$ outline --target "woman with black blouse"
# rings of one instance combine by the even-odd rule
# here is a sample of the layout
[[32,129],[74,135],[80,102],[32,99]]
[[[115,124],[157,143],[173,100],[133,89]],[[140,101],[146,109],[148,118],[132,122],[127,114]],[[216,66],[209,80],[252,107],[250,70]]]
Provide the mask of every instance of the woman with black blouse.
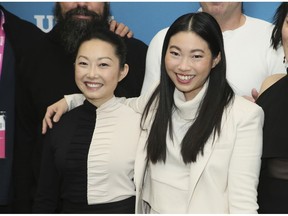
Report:
[[[288,145],[287,141],[288,137],[287,133],[288,111],[288,102],[287,98],[288,88],[288,76],[284,74],[276,74],[267,78],[263,83],[261,90],[261,94],[256,102],[263,108],[265,115],[263,134],[263,152],[261,169],[258,190],[258,195],[259,213],[288,213]],[[274,17],[274,22],[275,26],[272,35],[272,46],[276,49],[281,49],[283,45],[285,55],[284,62],[287,67],[288,49],[288,3],[284,1],[278,8]]]
[[135,157],[140,131],[140,115],[135,113],[131,108],[118,101],[122,99],[114,97],[114,91],[118,83],[127,75],[129,67],[126,63],[126,47],[121,38],[108,30],[102,30],[92,32],[85,37],[80,45],[75,62],[75,80],[78,87],[86,97],[85,103],[63,116],[60,122],[54,125],[53,129],[46,135],[43,152],[39,186],[34,206],[34,213],[53,213],[57,211],[64,213],[135,213],[135,187],[133,182]]

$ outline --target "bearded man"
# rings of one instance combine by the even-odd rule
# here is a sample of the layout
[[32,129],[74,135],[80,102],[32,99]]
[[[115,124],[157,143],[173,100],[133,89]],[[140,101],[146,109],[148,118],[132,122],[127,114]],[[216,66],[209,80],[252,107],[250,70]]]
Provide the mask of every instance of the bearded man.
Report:
[[[62,2],[55,4],[54,11],[57,23],[51,31],[46,36],[42,43],[38,45],[36,49],[31,50],[31,55],[26,57],[27,64],[22,74],[19,75],[16,90],[16,130],[13,174],[14,178],[14,209],[16,213],[28,213],[32,211],[33,201],[36,191],[39,173],[41,159],[42,145],[41,124],[47,107],[51,104],[57,101],[65,95],[79,92],[74,80],[74,54],[76,50],[80,39],[91,26],[96,25],[102,25],[114,30],[115,22],[111,24],[109,20],[110,16],[109,3],[105,2]],[[140,41],[134,38],[128,38],[127,35],[124,39],[128,48],[127,60],[130,69],[126,78],[119,83],[115,93],[118,96],[132,97],[139,96],[141,89],[145,71],[145,61],[147,45]],[[124,32],[127,32],[127,28],[124,28]]]

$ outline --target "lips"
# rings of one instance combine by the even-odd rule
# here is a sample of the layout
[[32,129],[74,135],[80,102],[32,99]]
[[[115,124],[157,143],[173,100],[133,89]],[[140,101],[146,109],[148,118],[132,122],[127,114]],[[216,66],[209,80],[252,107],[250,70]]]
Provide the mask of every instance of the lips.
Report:
[[184,82],[188,82],[194,78],[196,76],[194,75],[190,75],[176,74],[177,77],[179,81]]
[[77,19],[90,20],[93,18],[91,16],[81,15],[74,15],[73,18]]
[[89,88],[99,88],[103,86],[104,85],[100,83],[90,82],[85,82],[85,85]]

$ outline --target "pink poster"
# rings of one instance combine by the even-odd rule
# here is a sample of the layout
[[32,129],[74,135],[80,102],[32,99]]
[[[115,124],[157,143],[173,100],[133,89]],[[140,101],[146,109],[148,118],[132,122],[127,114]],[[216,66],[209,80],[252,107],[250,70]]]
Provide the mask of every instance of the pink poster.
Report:
[[0,112],[0,159],[6,158],[5,157],[5,114],[2,112]]
[[5,130],[0,130],[0,159],[3,158],[1,159],[5,158]]

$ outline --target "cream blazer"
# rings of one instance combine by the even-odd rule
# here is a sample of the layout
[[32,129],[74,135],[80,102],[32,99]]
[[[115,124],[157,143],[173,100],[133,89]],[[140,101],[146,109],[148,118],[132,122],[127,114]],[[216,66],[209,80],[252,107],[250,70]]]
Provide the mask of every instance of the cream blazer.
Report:
[[[261,108],[257,105],[239,96],[235,96],[235,101],[225,110],[222,120],[222,127],[221,136],[216,138],[213,144],[211,137],[207,142],[204,149],[204,155],[199,157],[196,163],[191,164],[191,168],[189,191],[189,200],[187,200],[187,213],[257,213],[258,206],[257,201],[257,190],[260,167],[261,163],[262,145],[262,130],[264,118],[264,114]],[[141,133],[135,164],[136,206],[136,213],[149,213],[149,207],[142,199],[142,192],[144,181],[149,183],[149,176],[146,171],[146,155],[145,144],[149,130]]]

